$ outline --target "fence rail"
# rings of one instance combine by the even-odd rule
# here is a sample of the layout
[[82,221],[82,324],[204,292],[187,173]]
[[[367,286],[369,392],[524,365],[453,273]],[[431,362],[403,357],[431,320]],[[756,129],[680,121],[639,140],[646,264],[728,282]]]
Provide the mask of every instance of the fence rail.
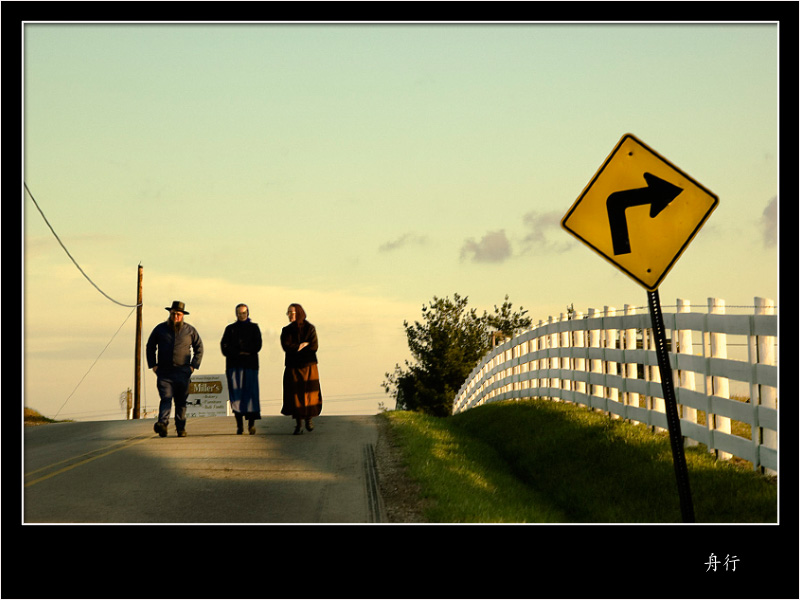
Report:
[[[591,308],[586,316],[575,311],[547,320],[492,349],[472,372],[455,397],[454,414],[493,401],[539,397],[583,405],[607,413],[609,417],[644,424],[660,431],[668,427],[649,310],[626,305],[622,312],[607,306],[602,312]],[[678,298],[675,312],[663,312],[664,322],[670,347],[670,358],[683,435],[687,445],[704,444],[724,460],[736,456],[751,462],[754,468],[777,474],[778,466],[777,445],[778,419],[777,393],[778,379],[777,344],[778,314],[773,300],[756,297],[753,314],[727,314],[724,299],[708,298],[708,313],[692,313],[689,301]],[[731,384],[743,391],[732,396]]]

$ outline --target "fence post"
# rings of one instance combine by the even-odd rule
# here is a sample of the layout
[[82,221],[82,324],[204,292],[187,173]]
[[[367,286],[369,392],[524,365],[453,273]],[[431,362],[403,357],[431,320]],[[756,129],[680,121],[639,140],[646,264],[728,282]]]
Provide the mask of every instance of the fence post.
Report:
[[[560,332],[558,336],[559,340],[558,346],[562,350],[558,350],[561,355],[558,360],[559,366],[562,374],[566,371],[571,373],[570,368],[570,358],[569,354],[571,345],[570,342],[570,333],[568,327]],[[571,392],[574,390],[573,379],[561,377],[560,386],[562,393],[562,398],[569,398],[571,403],[573,397],[573,393],[564,394],[564,391]],[[565,323],[569,320],[568,315],[564,313],[560,313],[559,323]]]
[[[758,336],[756,343],[758,363],[776,365],[775,348],[775,338],[771,336]],[[777,410],[777,389],[771,386],[757,385],[756,395],[751,392],[751,403],[760,405]],[[759,427],[757,431],[750,432],[753,440],[769,448],[777,450],[777,432],[773,430]],[[766,298],[755,297],[755,315],[775,315],[774,301]],[[772,475],[777,475],[776,471],[766,468],[762,468],[763,472]]]
[[[592,348],[600,349],[600,332],[599,328],[595,327],[588,330],[590,354]],[[590,384],[590,402],[589,407],[593,410],[599,410],[594,406],[595,404],[593,397],[603,397],[605,387],[594,384]],[[602,374],[602,360],[597,358],[590,358],[590,373]],[[589,319],[593,319],[597,317],[597,310],[591,307],[588,312]]]
[[[693,355],[693,348],[692,329],[675,331],[673,343],[677,343],[677,352],[684,354]],[[696,391],[695,373],[690,370],[679,370],[679,388]],[[682,418],[691,423],[697,423],[697,409],[690,407],[681,405]],[[691,313],[691,305],[690,301],[684,299],[678,298],[676,302],[678,313]],[[684,441],[686,446],[696,446],[700,442],[685,436]]]
[[[579,328],[574,331],[572,352],[575,352],[575,348],[581,348],[580,352],[585,352],[585,333],[583,328]],[[586,359],[582,356],[577,356],[574,360],[574,371],[584,374],[586,370]],[[575,391],[581,394],[587,394],[586,382],[582,381],[576,381]],[[580,312],[574,312],[573,315],[575,320],[582,320],[584,315]],[[586,406],[581,401],[579,405]]]
[[[624,346],[626,350],[637,350],[637,332],[636,328],[629,328],[624,331]],[[638,363],[626,363],[625,367],[625,375],[627,379],[638,379]],[[639,407],[639,394],[635,392],[626,392],[624,400],[627,406],[632,406]],[[624,315],[636,315],[636,307],[626,304],[624,307]],[[639,421],[631,420],[632,424],[639,424]]]
[[[548,371],[547,376],[548,395],[550,399],[560,403],[561,398],[553,396],[552,388],[560,387],[560,382],[558,378],[554,377],[554,369],[558,367],[558,357],[554,355],[558,342],[558,334],[550,332],[547,336],[547,340],[546,344],[548,349],[546,363]],[[556,321],[552,315],[548,317],[548,325],[554,325]]]
[[542,373],[543,361],[540,352],[546,348],[541,332],[544,325],[543,321],[540,319],[536,327],[537,335],[531,340],[535,343],[532,349],[537,357],[533,362],[533,369],[536,373],[536,379],[531,381],[531,385],[536,388],[535,397],[541,397],[542,379]]
[[[723,333],[710,333],[710,358],[727,359],[727,335]],[[730,399],[729,381],[726,377],[712,376],[712,395],[726,399]],[[731,434],[731,423],[729,417],[713,414],[708,417],[713,429],[727,434]],[[725,315],[725,300],[716,298],[708,298],[709,313],[713,315]],[[732,457],[731,453],[715,450],[718,459],[728,460]]]
[[[610,328],[604,330],[604,344],[605,348],[616,349],[619,330]],[[604,361],[604,372],[609,375],[618,375],[617,361]],[[619,390],[615,387],[607,386],[605,397],[609,400],[616,402],[619,400]],[[606,317],[616,316],[616,307],[604,306],[604,312]],[[621,415],[611,411],[611,404],[606,404],[609,408],[608,413],[612,419],[620,419]]]
[[[524,376],[528,371],[528,362],[522,362],[522,358],[527,354],[530,345],[527,341],[519,344],[516,346],[518,360],[517,361],[517,371],[519,374],[519,383],[518,385],[520,390],[527,390],[530,386],[530,381]],[[526,394],[520,391],[519,398],[524,398]]]
[[521,390],[521,384],[520,375],[521,371],[519,359],[521,355],[520,352],[521,348],[519,344],[514,344],[514,338],[513,335],[510,339],[511,347],[513,382],[512,389],[513,393],[513,397],[515,400],[519,398],[518,390]]

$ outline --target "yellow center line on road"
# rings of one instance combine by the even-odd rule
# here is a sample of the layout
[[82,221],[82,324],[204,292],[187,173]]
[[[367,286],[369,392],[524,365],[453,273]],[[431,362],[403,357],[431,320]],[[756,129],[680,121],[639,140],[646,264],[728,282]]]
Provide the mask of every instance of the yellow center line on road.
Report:
[[[27,482],[24,487],[29,487],[52,477],[111,454],[155,437],[151,433],[144,436],[138,436],[78,456],[69,458],[40,468],[25,474],[25,477],[56,467],[57,465],[87,457],[74,463],[31,481]],[[100,454],[96,453],[112,448]]]

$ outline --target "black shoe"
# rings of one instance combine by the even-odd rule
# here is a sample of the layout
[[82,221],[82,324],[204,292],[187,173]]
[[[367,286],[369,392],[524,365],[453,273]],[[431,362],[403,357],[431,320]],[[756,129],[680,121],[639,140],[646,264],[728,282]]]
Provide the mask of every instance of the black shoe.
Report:
[[255,435],[256,431],[255,427],[251,425],[250,427],[249,425],[248,431],[250,435]]
[[311,418],[307,418],[305,422],[306,429],[310,432],[313,431],[314,427]]
[[236,433],[237,435],[241,435],[243,434],[243,430],[240,426],[239,428],[237,428]]
[[302,425],[298,423],[294,430],[293,435],[300,435],[303,433],[302,426]]
[[156,422],[154,425],[154,431],[162,438],[167,436],[167,425],[164,424],[160,422]]
[[180,430],[178,431],[177,432],[177,437],[186,437],[187,435],[187,434],[185,430]]

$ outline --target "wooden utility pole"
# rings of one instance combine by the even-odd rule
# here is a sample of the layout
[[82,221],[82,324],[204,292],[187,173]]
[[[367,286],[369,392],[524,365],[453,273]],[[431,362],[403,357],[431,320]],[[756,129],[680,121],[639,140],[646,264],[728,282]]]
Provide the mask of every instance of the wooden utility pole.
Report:
[[142,286],[143,268],[140,262],[138,267],[137,288],[137,305],[136,309],[137,315],[136,319],[135,342],[135,372],[134,395],[133,419],[140,419],[140,413],[141,375],[141,346],[142,324]]

